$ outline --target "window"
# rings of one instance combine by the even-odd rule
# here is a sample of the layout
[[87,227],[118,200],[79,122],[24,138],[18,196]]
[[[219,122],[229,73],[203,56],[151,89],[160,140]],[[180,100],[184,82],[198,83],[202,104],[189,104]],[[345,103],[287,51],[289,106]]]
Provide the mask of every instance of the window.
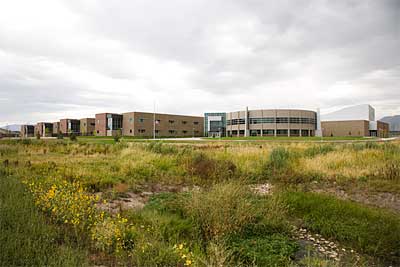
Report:
[[132,133],[132,129],[130,129],[130,133]]
[[97,130],[97,134],[99,134],[99,130]]
[[138,132],[141,133],[145,133],[145,129],[138,129]]
[[129,119],[130,124],[131,123],[133,122],[133,118],[131,116]]
[[90,123],[90,126],[95,126],[95,123]]
[[188,132],[185,130],[183,130],[182,133],[185,134]]
[[169,120],[169,123],[172,124],[176,121],[173,120]]
[[143,123],[145,119],[144,118],[140,118],[137,120],[141,123]]
[[263,130],[263,135],[270,135],[270,136],[274,135],[274,130],[272,129],[266,129],[268,130]]
[[187,124],[187,121],[182,121],[182,124]]
[[250,136],[256,136],[261,134],[261,130],[250,130]]
[[239,130],[239,135],[244,135],[245,134],[245,130]]
[[301,121],[301,119],[296,117],[293,117],[289,118],[290,123],[293,124],[299,124]]
[[155,122],[156,124],[160,124],[161,120],[160,119],[156,119]]
[[289,118],[287,117],[277,117],[276,119],[276,123],[278,124],[287,123],[289,122]]
[[83,126],[86,127],[86,123],[85,122]]
[[170,135],[171,134],[175,134],[177,132],[174,130],[169,130]]
[[198,125],[200,123],[198,121],[194,121],[193,123],[194,125]]
[[290,135],[293,136],[299,136],[300,134],[300,130],[295,129],[291,129],[290,131]]
[[277,135],[283,135],[287,136],[288,134],[288,130],[286,129],[278,129],[277,131]]
[[233,119],[230,121],[230,125],[234,125],[245,124],[245,119]]

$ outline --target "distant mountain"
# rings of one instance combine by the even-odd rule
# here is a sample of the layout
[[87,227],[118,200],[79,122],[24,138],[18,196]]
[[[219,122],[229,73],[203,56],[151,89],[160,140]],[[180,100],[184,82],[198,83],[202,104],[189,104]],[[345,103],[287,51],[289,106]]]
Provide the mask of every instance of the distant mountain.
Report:
[[13,125],[0,126],[0,128],[5,129],[11,131],[20,131],[21,125],[17,124],[13,124]]
[[400,131],[400,115],[396,115],[394,116],[388,116],[384,117],[381,119],[379,120],[381,121],[389,123],[390,127],[390,131]]

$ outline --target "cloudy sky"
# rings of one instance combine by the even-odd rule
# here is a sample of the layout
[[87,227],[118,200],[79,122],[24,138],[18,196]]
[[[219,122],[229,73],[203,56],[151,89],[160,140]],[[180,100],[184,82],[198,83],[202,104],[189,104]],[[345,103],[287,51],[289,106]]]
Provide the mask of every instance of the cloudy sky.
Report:
[[129,0],[36,0],[0,0],[0,125],[41,121],[51,121],[66,117],[77,118],[92,116],[100,112],[152,111],[155,100],[157,112],[199,115],[206,111],[231,111],[248,108],[320,108],[324,112],[355,104],[370,103],[377,109],[377,116],[400,114],[400,0],[370,0],[315,1],[217,0]]

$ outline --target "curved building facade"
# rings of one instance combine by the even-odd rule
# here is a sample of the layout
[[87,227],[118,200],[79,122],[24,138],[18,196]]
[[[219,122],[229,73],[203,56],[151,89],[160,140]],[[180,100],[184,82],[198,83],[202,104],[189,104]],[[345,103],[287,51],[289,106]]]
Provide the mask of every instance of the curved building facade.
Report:
[[317,112],[307,110],[285,109],[268,109],[264,110],[249,110],[226,113],[226,130],[227,136],[290,136],[315,136],[315,132],[317,127]]

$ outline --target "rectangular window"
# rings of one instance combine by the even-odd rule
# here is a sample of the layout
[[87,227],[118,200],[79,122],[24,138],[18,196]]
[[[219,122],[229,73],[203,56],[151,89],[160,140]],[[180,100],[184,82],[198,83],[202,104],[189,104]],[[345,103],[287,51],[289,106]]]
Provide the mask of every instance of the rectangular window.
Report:
[[290,131],[290,135],[293,136],[300,136],[300,130],[295,129],[291,129]]
[[279,124],[287,123],[289,122],[289,118],[287,117],[277,117],[276,119],[276,123]]
[[187,124],[187,121],[182,121],[182,124]]
[[173,120],[169,120],[169,123],[172,124],[176,121]]
[[192,123],[195,125],[198,125],[199,123],[200,122],[196,121]]
[[291,124],[299,124],[301,121],[301,119],[296,117],[292,117],[289,119]]
[[266,129],[268,130],[263,130],[263,135],[272,136],[274,135],[274,130],[272,129]]
[[137,120],[141,123],[143,123],[145,119],[144,118],[140,118]]
[[280,135],[282,135],[287,136],[288,134],[288,130],[286,129],[278,129],[277,132],[278,137]]

